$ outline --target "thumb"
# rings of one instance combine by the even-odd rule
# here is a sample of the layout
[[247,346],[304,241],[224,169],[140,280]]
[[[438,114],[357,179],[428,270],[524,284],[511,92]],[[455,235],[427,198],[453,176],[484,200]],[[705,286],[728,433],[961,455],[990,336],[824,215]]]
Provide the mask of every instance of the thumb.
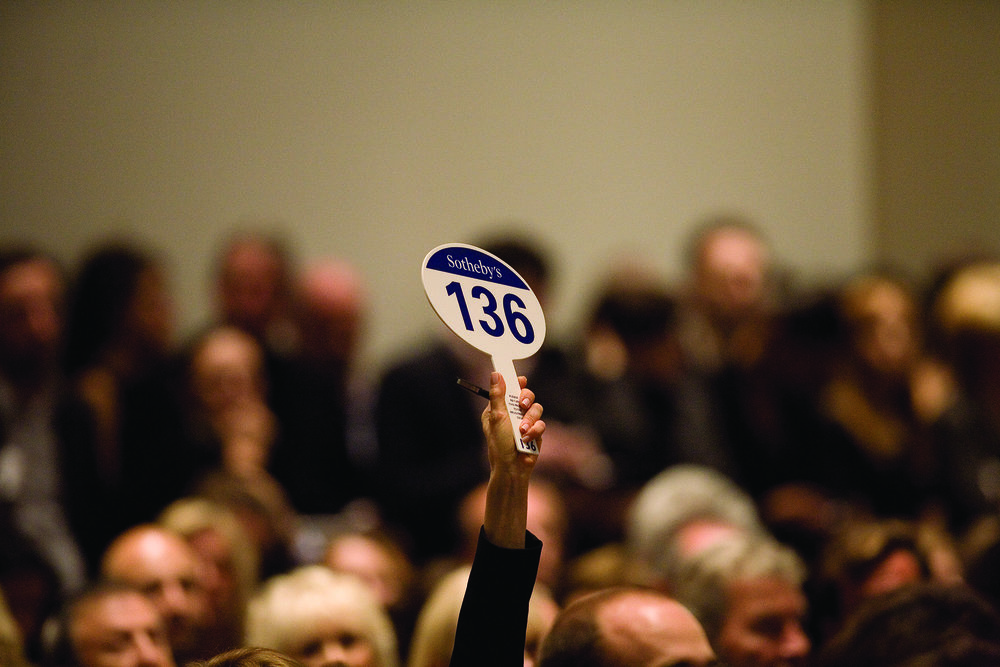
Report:
[[506,403],[506,388],[505,381],[501,373],[493,371],[490,377],[490,399],[488,407],[491,418],[495,420],[508,419],[508,411]]

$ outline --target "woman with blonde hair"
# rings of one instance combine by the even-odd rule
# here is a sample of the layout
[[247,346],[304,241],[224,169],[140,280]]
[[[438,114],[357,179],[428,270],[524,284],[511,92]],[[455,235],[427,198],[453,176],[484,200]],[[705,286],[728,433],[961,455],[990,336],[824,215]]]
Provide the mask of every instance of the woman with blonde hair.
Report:
[[309,667],[318,667],[332,663],[355,667],[400,667],[396,639],[390,618],[369,587],[354,575],[336,573],[321,565],[308,565],[269,579],[251,601],[248,607],[243,644],[273,649],[285,654]]

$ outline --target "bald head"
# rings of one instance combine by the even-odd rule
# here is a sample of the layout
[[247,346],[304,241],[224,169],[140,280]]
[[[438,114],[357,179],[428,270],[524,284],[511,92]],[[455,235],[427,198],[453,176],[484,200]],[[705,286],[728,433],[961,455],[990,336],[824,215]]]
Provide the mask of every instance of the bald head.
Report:
[[144,578],[170,570],[195,569],[196,558],[187,543],[177,534],[153,525],[142,525],[129,530],[118,537],[106,550],[102,563],[102,572],[108,578],[134,584]]
[[208,601],[201,582],[200,566],[197,555],[182,537],[172,532],[153,525],[144,525],[133,528],[119,536],[108,548],[102,561],[102,573],[106,579],[127,583],[142,591],[154,604],[166,622],[172,646],[180,657],[196,648],[208,623]]
[[540,667],[666,667],[670,665],[709,667],[718,664],[715,655],[700,624],[686,608],[670,598],[652,591],[631,588],[607,589],[587,596],[568,606],[560,615],[543,643],[540,653]]
[[702,628],[690,611],[675,601],[660,595],[637,591],[612,598],[598,611],[597,618],[602,637],[609,653],[620,657],[624,664],[639,666],[650,665],[709,665],[715,662],[714,653]]

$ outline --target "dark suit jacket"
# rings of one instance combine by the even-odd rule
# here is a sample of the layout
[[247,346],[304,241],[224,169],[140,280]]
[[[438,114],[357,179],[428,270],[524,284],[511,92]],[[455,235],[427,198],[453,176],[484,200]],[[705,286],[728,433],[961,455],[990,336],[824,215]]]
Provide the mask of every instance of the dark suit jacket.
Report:
[[450,667],[517,667],[523,664],[525,638],[529,602],[537,573],[542,544],[533,534],[526,533],[526,549],[504,549],[490,543],[481,529],[476,553],[458,622],[455,644],[450,663]]

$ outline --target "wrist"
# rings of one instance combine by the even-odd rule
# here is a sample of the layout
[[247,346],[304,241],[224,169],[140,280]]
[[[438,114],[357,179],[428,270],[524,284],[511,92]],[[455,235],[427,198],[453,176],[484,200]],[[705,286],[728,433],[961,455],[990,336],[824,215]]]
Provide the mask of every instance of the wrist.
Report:
[[507,548],[524,548],[527,517],[528,474],[523,472],[499,472],[495,471],[491,473],[487,491],[484,525],[487,538],[496,546]]

